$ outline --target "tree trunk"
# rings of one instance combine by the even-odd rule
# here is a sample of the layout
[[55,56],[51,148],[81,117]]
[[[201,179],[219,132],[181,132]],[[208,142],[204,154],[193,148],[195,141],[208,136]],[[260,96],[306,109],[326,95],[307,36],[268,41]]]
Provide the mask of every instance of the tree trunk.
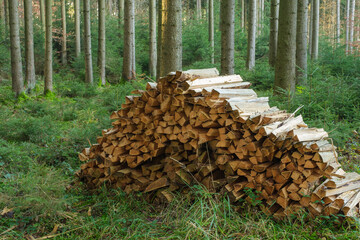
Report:
[[27,85],[27,91],[29,92],[34,88],[36,83],[35,76],[34,52],[33,30],[33,23],[32,4],[32,0],[24,0],[24,6],[25,28],[25,56],[26,70],[25,77]]
[[340,44],[340,37],[341,33],[340,31],[341,25],[340,18],[340,14],[341,0],[337,0],[336,3],[336,43],[339,44]]
[[298,1],[297,12],[297,20],[296,27],[297,25],[296,38],[296,80],[298,84],[304,85],[306,84],[307,76],[307,33],[308,11],[308,0],[301,0],[303,1]]
[[66,21],[66,0],[62,0],[61,3],[61,7],[62,25],[62,52],[61,56],[62,64],[65,65],[67,64],[67,38]]
[[182,69],[182,0],[163,0],[162,11],[162,19],[161,42],[160,70],[160,76],[164,76],[170,72],[180,70]]
[[118,0],[118,15],[119,27],[121,33],[121,27],[123,23],[124,9],[124,0]]
[[263,15],[262,8],[263,0],[259,0],[258,5],[258,33],[259,37],[261,35],[262,27],[262,13]]
[[201,0],[196,0],[196,15],[198,20],[200,20],[202,18],[202,14],[201,9],[202,11],[201,4]]
[[123,70],[122,77],[123,79],[129,81],[127,80],[135,79],[135,69],[134,60],[135,56],[134,49],[134,38],[135,34],[134,30],[135,20],[135,1],[133,0],[127,0],[126,2],[125,0],[124,11],[124,47],[123,66]]
[[249,71],[255,67],[255,56],[256,36],[256,24],[257,26],[256,12],[257,8],[256,4],[257,0],[249,0],[249,11],[248,30],[248,38],[247,57],[247,61],[246,66]]
[[4,5],[6,4],[2,2],[5,0],[0,0],[0,25],[4,25],[2,27],[6,28],[5,27],[6,23],[5,18],[5,10]]
[[346,3],[346,16],[345,20],[346,24],[346,31],[345,40],[346,50],[346,54],[348,54],[349,48],[349,38],[350,22],[350,0],[347,0]]
[[10,32],[11,54],[11,58],[12,80],[12,89],[15,93],[17,98],[24,90],[24,86],[22,72],[21,49],[20,45],[19,28],[18,4],[18,0],[12,0],[8,2],[9,6],[9,20]]
[[235,0],[227,0],[225,1],[221,1],[221,20],[220,18],[221,24],[221,75],[229,75],[234,74],[234,36],[235,14]]
[[84,12],[84,44],[85,64],[85,82],[89,84],[93,84],[93,72],[92,59],[91,38],[90,14],[90,0],[84,0],[83,4]]
[[81,45],[80,28],[80,0],[74,0],[75,12],[75,56],[77,59],[80,55],[81,49]]
[[9,25],[9,12],[8,14],[9,7],[8,0],[3,0],[4,2],[4,16],[5,32],[8,29]]
[[215,63],[214,58],[214,4],[213,0],[209,0],[209,5],[208,9],[209,13],[209,36],[211,55],[211,64],[213,64]]
[[275,93],[280,93],[279,88],[289,91],[293,92],[295,89],[295,69],[296,47],[296,36],[297,4],[297,0],[280,0],[279,19],[279,24],[278,47],[275,68],[275,81],[274,87]]
[[275,65],[276,55],[277,49],[278,29],[279,6],[279,0],[271,0],[271,9],[270,26],[270,30],[269,49],[269,62],[270,66],[274,67]]
[[45,14],[45,0],[40,0],[40,17],[42,24],[42,28],[45,33],[46,30]]
[[316,60],[318,57],[318,50],[319,32],[319,0],[313,0],[313,14],[312,39],[311,58],[311,59]]
[[310,0],[310,11],[309,28],[309,36],[308,51],[310,55],[312,51],[312,41],[313,25],[313,12],[314,0]]
[[106,75],[105,70],[106,62],[106,48],[105,43],[106,45],[105,36],[106,36],[105,31],[106,28],[105,23],[105,0],[98,0],[98,14],[99,18],[98,33],[98,61],[97,63],[100,77],[101,81],[101,84],[104,85],[106,84]]
[[241,25],[242,31],[245,31],[245,25],[246,27],[245,22],[245,11],[246,13],[245,5],[245,1],[247,0],[241,0],[241,13],[242,11],[241,16]]
[[108,9],[110,17],[112,14],[113,16],[113,1],[112,0],[108,0]]
[[47,0],[45,3],[45,27],[46,25],[45,32],[45,69],[44,73],[45,81],[44,94],[46,94],[53,91],[52,77],[53,67],[52,63],[53,64],[52,60],[53,56],[52,51],[53,51],[52,46],[52,11],[53,1],[51,0]]
[[157,53],[156,30],[156,0],[150,0],[150,11],[149,15],[150,27],[150,47],[149,60],[150,58],[149,64],[149,68],[150,76],[154,77],[156,80],[156,69],[157,57]]
[[355,4],[356,0],[352,0],[351,2],[350,11],[350,15],[349,38],[349,51],[351,55],[353,53],[354,37],[354,32],[355,14]]
[[157,0],[157,15],[158,19],[157,24],[157,63],[156,67],[157,79],[162,76],[160,73],[160,67],[161,63],[160,61],[161,53],[162,35],[162,0]]

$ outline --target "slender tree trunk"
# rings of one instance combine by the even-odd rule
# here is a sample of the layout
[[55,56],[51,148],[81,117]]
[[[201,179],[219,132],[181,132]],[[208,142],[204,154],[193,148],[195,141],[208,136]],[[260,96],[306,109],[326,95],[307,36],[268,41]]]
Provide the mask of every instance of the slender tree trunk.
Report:
[[221,24],[221,75],[229,75],[234,74],[234,36],[235,14],[235,0],[226,0],[221,2],[221,20],[220,18]]
[[25,28],[25,54],[26,70],[25,77],[27,85],[27,89],[29,93],[33,88],[34,88],[36,83],[35,76],[34,52],[33,30],[33,23],[32,4],[32,0],[24,0],[24,6]]
[[180,70],[182,69],[182,0],[163,0],[162,9],[162,19],[161,42],[160,70],[160,76],[164,76],[170,72]]
[[4,18],[5,30],[6,32],[9,26],[9,12],[8,14],[9,7],[8,0],[4,0]]
[[90,14],[90,0],[85,0],[83,1],[84,15],[84,44],[85,64],[85,82],[89,84],[93,84],[93,72],[92,59],[91,38]]
[[112,14],[113,16],[113,1],[112,0],[108,0],[108,9],[110,17]]
[[313,12],[314,0],[310,0],[310,9],[309,26],[309,38],[308,43],[309,41],[308,46],[308,53],[311,54],[312,50],[312,41],[313,25]]
[[201,0],[196,0],[196,9],[197,15],[196,15],[198,20],[200,20],[202,18],[202,14],[201,9],[202,11],[201,6]]
[[4,28],[6,23],[5,18],[5,14],[4,10],[5,12],[4,4],[6,3],[2,2],[5,0],[0,0],[0,25],[2,24]]
[[214,4],[213,0],[209,0],[209,36],[211,55],[211,63],[213,64],[215,63],[214,58]]
[[269,49],[269,62],[270,66],[274,67],[275,65],[276,55],[277,47],[278,31],[278,27],[279,7],[279,0],[271,0],[271,9],[270,26],[270,30]]
[[157,0],[157,20],[157,65],[156,67],[157,79],[163,75],[160,75],[160,64],[161,66],[160,60],[161,54],[162,36],[162,0]]
[[356,0],[351,0],[350,13],[349,36],[349,48],[350,54],[353,54],[354,35],[354,31],[355,15],[355,4]]
[[105,23],[105,12],[106,14],[105,5],[105,0],[98,0],[98,15],[99,19],[98,30],[98,59],[97,64],[100,77],[101,81],[101,84],[104,85],[106,84],[106,74],[105,70],[106,62],[106,48],[105,43],[106,45],[105,36],[106,36],[105,31],[106,28]]
[[341,27],[340,18],[340,14],[341,0],[337,0],[336,3],[336,43],[339,44],[340,44],[340,35],[341,35],[340,31]]
[[263,15],[262,8],[263,0],[259,0],[258,11],[259,15],[258,13],[258,34],[260,37],[262,30],[262,13]]
[[302,1],[298,1],[297,12],[297,20],[296,27],[297,25],[296,38],[296,81],[297,83],[302,85],[306,84],[307,76],[307,33],[308,11],[308,0],[300,0]]
[[118,0],[118,14],[119,28],[121,33],[121,27],[123,23],[124,19],[123,16],[124,16],[123,12],[124,14],[124,0]]
[[19,27],[18,4],[18,0],[12,0],[8,2],[9,6],[9,18],[10,32],[11,54],[11,58],[12,80],[12,89],[15,93],[16,97],[17,97],[24,91],[24,87],[22,71],[21,50],[20,46]]
[[316,60],[318,57],[318,51],[319,33],[319,0],[313,0],[314,5],[313,6],[313,24],[312,31],[313,29],[312,36],[312,44],[311,55],[311,59]]
[[63,65],[66,65],[67,63],[67,38],[66,21],[66,0],[61,0],[61,7],[62,25],[62,49],[61,60]]
[[135,1],[133,0],[127,0],[126,2],[125,0],[124,11],[124,47],[123,68],[122,79],[127,80],[135,79],[135,71],[134,60],[135,56],[134,49],[134,39],[135,31],[134,33],[135,17]]
[[295,69],[296,47],[296,31],[297,9],[297,0],[280,0],[279,19],[279,24],[278,47],[275,68],[275,80],[274,85],[275,93],[279,93],[279,88],[289,91],[293,92],[295,89]]
[[77,59],[80,55],[81,49],[81,45],[80,28],[80,0],[74,0],[75,12],[75,55]]
[[40,17],[42,24],[42,28],[45,33],[46,30],[45,15],[45,0],[40,0]]
[[246,27],[245,22],[245,11],[246,13],[245,5],[245,1],[247,0],[241,0],[241,13],[242,11],[241,16],[241,25],[242,31],[245,31],[245,25]]
[[149,64],[149,68],[150,76],[154,77],[156,80],[156,69],[157,57],[157,53],[156,30],[156,0],[150,0],[150,12],[149,16],[150,26],[150,47],[149,60],[150,58]]
[[350,0],[347,0],[346,3],[346,19],[345,17],[346,27],[345,41],[346,49],[346,54],[348,54],[349,48],[349,38],[350,22]]
[[257,0],[249,0],[249,11],[248,30],[248,38],[247,57],[247,61],[246,66],[249,71],[255,67],[255,56],[256,36],[256,24],[257,26],[256,12],[257,8],[256,4]]
[[44,94],[46,94],[53,91],[53,74],[52,76],[53,70],[53,60],[52,37],[52,11],[53,1],[51,0],[47,0],[45,3],[45,27],[46,25],[45,32],[45,69],[44,73],[45,81]]

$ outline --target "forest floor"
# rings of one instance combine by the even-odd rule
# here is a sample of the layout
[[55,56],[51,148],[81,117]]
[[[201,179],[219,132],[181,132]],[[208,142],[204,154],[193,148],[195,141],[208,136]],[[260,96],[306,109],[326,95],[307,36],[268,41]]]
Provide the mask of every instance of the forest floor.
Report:
[[[54,79],[55,95],[44,97],[42,93],[43,86],[40,78],[34,93],[28,98],[15,102],[9,80],[0,81],[0,239],[42,239],[46,236],[52,239],[241,239],[358,239],[360,234],[360,220],[342,221],[340,216],[309,218],[306,212],[278,222],[262,213],[258,207],[243,203],[236,207],[231,206],[227,198],[221,198],[215,194],[209,194],[199,186],[194,186],[187,196],[177,196],[173,202],[167,205],[156,205],[146,202],[141,194],[126,195],[120,190],[99,189],[95,192],[88,191],[73,177],[81,164],[76,155],[100,134],[102,129],[111,127],[110,113],[120,108],[125,96],[135,89],[144,88],[146,80],[140,79],[134,82],[102,87],[88,87],[70,73],[57,73]],[[360,159],[358,155],[360,147],[359,124],[359,93],[355,92],[360,83],[356,76],[352,78],[334,77],[331,72],[323,69],[313,72],[309,79],[313,81],[310,88],[298,88],[295,96],[271,98],[271,105],[293,112],[299,105],[304,105],[301,112],[309,126],[325,128],[330,134],[342,154],[341,162],[345,169],[360,172]],[[250,73],[245,71],[240,73],[246,81],[253,82],[260,96],[270,96],[271,92],[268,86],[273,79],[266,67],[260,64],[257,71]],[[344,79],[339,84],[339,78]]]

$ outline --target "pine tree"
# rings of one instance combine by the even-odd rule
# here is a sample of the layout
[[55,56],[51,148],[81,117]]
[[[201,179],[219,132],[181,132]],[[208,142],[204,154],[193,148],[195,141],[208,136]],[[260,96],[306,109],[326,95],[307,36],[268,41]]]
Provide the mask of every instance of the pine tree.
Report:
[[128,80],[135,79],[135,48],[134,50],[135,44],[135,8],[135,4],[134,0],[126,0],[124,6],[124,45],[123,68],[122,77],[124,80]]
[[298,84],[306,84],[307,74],[307,36],[308,30],[307,32],[308,12],[308,0],[300,0],[302,1],[298,1],[297,12],[297,18],[296,45],[296,79]]
[[252,70],[255,66],[255,54],[256,34],[256,28],[257,22],[256,15],[257,3],[256,5],[257,0],[249,0],[249,11],[248,30],[248,38],[247,57],[247,61],[246,65],[247,69]]
[[81,45],[80,28],[80,0],[74,0],[75,14],[75,56],[77,59],[80,55],[81,51]]
[[105,29],[106,29],[105,24],[105,0],[98,0],[98,14],[99,18],[98,31],[98,61],[97,63],[100,77],[101,81],[101,84],[104,85],[106,84],[106,75],[105,71],[106,61],[106,45],[105,36],[106,38]]
[[53,57],[52,50],[53,52],[52,45],[52,12],[53,0],[48,0],[46,1],[45,2],[45,72],[44,70],[45,82],[44,93],[46,94],[53,91],[53,74],[52,76],[53,70]]
[[221,22],[220,26],[221,30],[221,75],[229,75],[234,74],[234,36],[235,14],[235,0],[228,0],[224,1],[221,1]]
[[150,31],[150,41],[149,60],[150,58],[149,64],[149,68],[150,76],[154,77],[156,80],[156,69],[157,57],[157,53],[156,28],[156,0],[150,0],[150,10],[149,17],[150,25],[149,23]]
[[62,43],[61,60],[62,64],[65,65],[67,64],[67,38],[66,21],[66,0],[61,0],[61,7],[62,25]]
[[270,25],[270,29],[269,48],[269,62],[270,66],[274,67],[275,66],[276,54],[277,50],[278,32],[278,28],[279,8],[279,0],[271,0],[271,8]]

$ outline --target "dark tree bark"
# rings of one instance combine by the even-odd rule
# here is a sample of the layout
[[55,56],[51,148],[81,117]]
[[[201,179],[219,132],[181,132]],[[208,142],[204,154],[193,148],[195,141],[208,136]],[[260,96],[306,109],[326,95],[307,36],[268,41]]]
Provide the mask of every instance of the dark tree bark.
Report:
[[296,31],[297,9],[297,0],[280,0],[279,19],[279,24],[278,47],[275,68],[275,93],[279,93],[279,88],[289,91],[293,92],[295,89],[295,70],[296,48]]
[[9,20],[10,32],[11,54],[11,58],[12,80],[12,89],[15,93],[16,97],[18,97],[24,91],[24,87],[22,71],[21,50],[20,46],[19,27],[18,4],[18,0],[12,0],[8,2],[9,6]]
[[234,36],[235,14],[235,0],[226,0],[221,2],[221,30],[221,74],[225,75],[229,75],[234,74]]
[[26,68],[25,77],[27,85],[27,91],[29,92],[34,88],[36,83],[35,76],[34,52],[33,30],[33,23],[32,4],[32,0],[24,0],[24,6],[25,28],[25,56]]

